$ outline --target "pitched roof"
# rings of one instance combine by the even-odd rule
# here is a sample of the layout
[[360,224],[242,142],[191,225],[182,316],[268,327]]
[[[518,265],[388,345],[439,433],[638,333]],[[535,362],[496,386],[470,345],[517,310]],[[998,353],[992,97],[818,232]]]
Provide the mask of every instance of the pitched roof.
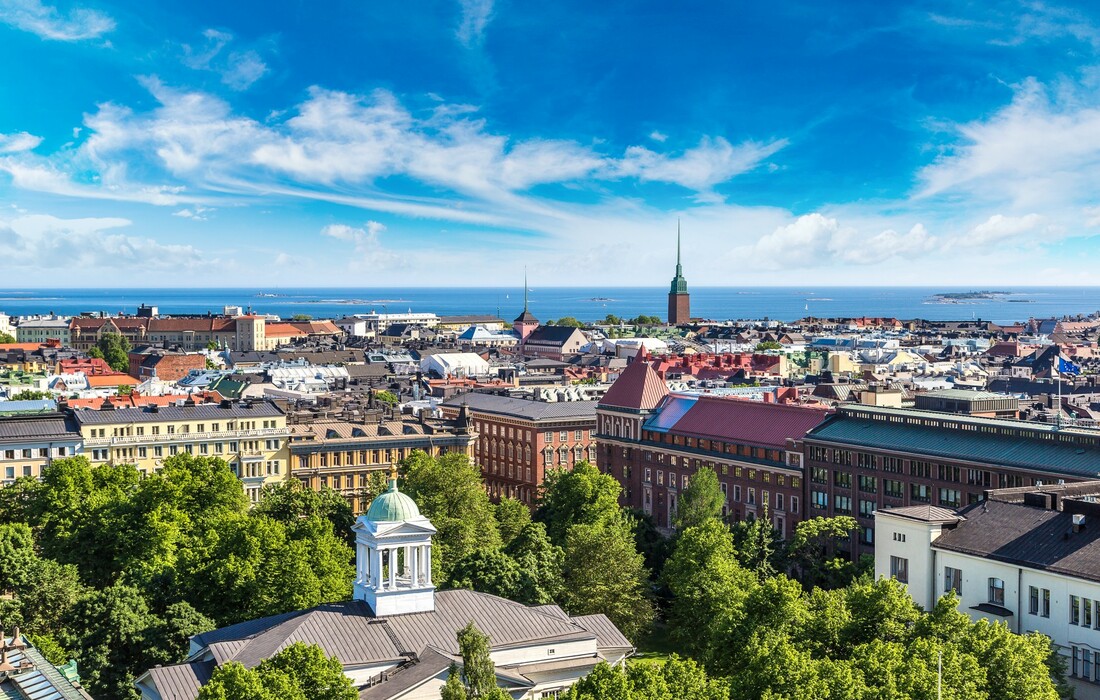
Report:
[[533,421],[576,418],[581,419],[594,418],[597,401],[573,401],[551,402],[515,398],[493,394],[471,392],[453,397],[445,401],[443,405],[455,407],[467,405],[471,411],[520,418]]
[[954,510],[932,505],[914,505],[905,507],[891,508],[886,508],[876,512],[924,522],[957,522],[960,518]]
[[832,411],[816,406],[804,406],[761,402],[733,397],[700,396],[691,408],[676,422],[671,431],[676,433],[699,437],[716,438],[732,442],[783,449],[788,438],[799,439],[820,423]]
[[80,440],[80,434],[73,422],[64,415],[53,413],[30,416],[20,416],[0,417],[0,443],[9,443],[48,440]]
[[669,392],[665,383],[647,362],[638,358],[627,367],[598,403],[600,406],[646,410],[653,410]]
[[571,339],[577,333],[581,333],[580,329],[570,326],[540,326],[529,334],[524,342],[531,343],[531,342],[563,345]]
[[149,407],[124,408],[107,411],[89,410],[77,410],[72,413],[79,424],[106,424],[140,422],[168,422],[178,420],[212,420],[242,418],[266,418],[285,415],[274,403],[264,401],[249,405],[236,403],[226,407],[216,404],[198,404],[194,406],[173,406],[158,407],[156,411]]
[[933,542],[933,547],[978,556],[1031,568],[1100,582],[1100,525],[1090,522],[1078,532],[1073,532],[1072,513],[1027,505],[988,500],[963,509],[960,513],[965,519]]

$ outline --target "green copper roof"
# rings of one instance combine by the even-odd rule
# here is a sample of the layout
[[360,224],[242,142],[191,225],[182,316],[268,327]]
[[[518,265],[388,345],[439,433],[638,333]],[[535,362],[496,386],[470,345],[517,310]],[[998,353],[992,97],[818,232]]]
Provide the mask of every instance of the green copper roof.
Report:
[[677,260],[675,277],[671,280],[670,293],[677,294],[682,294],[687,293],[687,283],[682,273],[680,253],[680,229],[678,220],[677,231]]
[[412,499],[398,491],[396,479],[391,479],[387,490],[372,500],[366,515],[367,520],[373,522],[397,522],[410,520],[420,516],[419,510],[416,504]]

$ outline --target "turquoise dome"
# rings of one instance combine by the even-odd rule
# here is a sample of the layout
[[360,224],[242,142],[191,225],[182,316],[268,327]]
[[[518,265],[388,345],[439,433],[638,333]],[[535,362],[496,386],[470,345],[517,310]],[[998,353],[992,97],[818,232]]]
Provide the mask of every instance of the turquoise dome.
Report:
[[399,492],[397,488],[396,479],[389,479],[389,489],[373,499],[365,516],[367,521],[376,522],[397,522],[411,520],[420,516],[419,510],[415,502],[409,497]]

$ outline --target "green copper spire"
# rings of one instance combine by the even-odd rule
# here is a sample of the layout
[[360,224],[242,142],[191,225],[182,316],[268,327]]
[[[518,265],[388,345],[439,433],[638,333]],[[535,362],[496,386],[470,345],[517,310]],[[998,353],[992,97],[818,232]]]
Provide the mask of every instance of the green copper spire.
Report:
[[675,276],[671,283],[670,292],[676,294],[687,293],[687,283],[682,273],[681,256],[681,245],[680,222],[678,218],[677,227],[677,259]]

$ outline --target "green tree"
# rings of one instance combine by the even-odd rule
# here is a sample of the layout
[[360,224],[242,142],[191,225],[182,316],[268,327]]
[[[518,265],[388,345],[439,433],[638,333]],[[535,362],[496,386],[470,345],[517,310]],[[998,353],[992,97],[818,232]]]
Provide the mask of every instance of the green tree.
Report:
[[290,321],[303,322],[312,320],[312,316],[308,314],[301,313],[295,314],[290,317]]
[[851,581],[855,573],[855,566],[846,560],[827,557],[829,547],[847,539],[858,527],[856,520],[849,516],[839,516],[828,518],[819,516],[797,524],[789,543],[787,556],[789,561],[796,569],[803,584],[809,588],[818,586],[833,587],[842,586]]
[[664,568],[662,579],[672,596],[668,617],[673,639],[693,657],[711,668],[718,656],[725,654],[723,639],[744,615],[745,601],[757,583],[753,574],[738,564],[730,530],[719,521],[713,519],[684,530],[677,539],[674,550]]
[[566,700],[633,700],[630,682],[621,668],[612,667],[605,661],[601,661],[589,674],[575,683],[565,696]]
[[17,342],[15,337],[7,333],[0,332],[0,344],[9,344]]
[[456,665],[452,664],[448,680],[441,693],[443,700],[463,700],[479,698],[485,700],[509,700],[509,694],[497,685],[495,667],[490,657],[490,639],[470,621],[457,635],[462,661],[461,674]]
[[340,661],[335,657],[328,657],[318,645],[295,642],[262,662],[255,669],[248,669],[238,662],[229,662],[216,668],[207,684],[199,691],[198,700],[310,700],[323,698],[327,700],[356,700],[358,691],[343,671]]
[[218,341],[214,340],[209,340],[205,346],[205,349],[209,351],[216,351],[220,349]]
[[561,600],[563,596],[564,584],[562,576],[564,561],[564,553],[562,549],[551,542],[542,523],[528,523],[508,545],[504,550],[517,564],[519,575],[513,599],[526,604],[537,605],[553,603]]
[[150,667],[148,630],[158,625],[160,621],[151,613],[139,590],[133,587],[119,584],[89,594],[79,601],[69,615],[68,627],[77,631],[73,641],[81,671],[81,676],[93,697],[114,698],[129,698],[137,696],[131,684],[135,675]]
[[116,395],[119,396],[129,396],[133,394],[133,387],[129,385],[121,385],[117,388]]
[[472,552],[455,563],[450,575],[450,585],[456,588],[466,588],[511,599],[515,598],[520,578],[520,569],[515,560],[499,549],[480,549]]
[[530,508],[517,499],[504,497],[494,506],[494,514],[503,545],[508,546],[515,538],[532,520]]
[[617,517],[620,511],[618,503],[621,487],[618,481],[610,475],[601,473],[597,468],[585,460],[576,464],[572,470],[557,468],[548,470],[543,481],[535,518],[546,525],[547,533],[555,544],[564,545],[569,528],[577,524],[593,524]]
[[622,318],[613,314],[607,314],[603,320],[603,324],[608,325],[619,325],[623,320]]
[[583,324],[575,318],[571,316],[565,316],[553,321],[548,321],[547,326],[561,326],[577,328],[583,328],[585,324]]
[[646,568],[651,571],[651,576],[658,580],[672,549],[673,541],[669,538],[664,536],[656,526],[651,514],[646,513],[640,509],[628,509],[628,514],[634,523],[634,530],[636,546],[643,555]]
[[24,389],[11,396],[11,400],[15,401],[34,400],[39,400],[52,398],[52,394],[48,391],[42,390]]
[[132,348],[130,342],[125,336],[115,333],[104,333],[97,342],[96,348],[100,351],[102,357],[115,371],[126,372],[129,368],[129,359],[128,354]]
[[754,346],[754,352],[761,352],[771,350],[778,350],[782,348],[782,346],[779,342],[773,341],[763,341]]
[[774,576],[776,572],[785,569],[785,553],[781,536],[772,525],[768,512],[768,506],[764,503],[762,517],[749,519],[736,523],[732,529],[734,544],[740,563],[746,568],[755,572],[760,580]]
[[[297,480],[292,480],[264,486],[261,501],[253,508],[253,513],[270,517],[286,525],[290,525],[308,517],[315,516],[328,520],[337,534],[345,538],[351,544],[354,540],[354,534],[351,529],[354,524],[353,510],[347,499],[339,492],[326,486],[319,491],[312,490]],[[376,479],[372,493],[377,494],[385,487],[383,483],[380,489]]]
[[374,392],[374,396],[377,401],[393,406],[397,405],[399,402],[398,396],[392,392],[387,390]]
[[0,591],[13,591],[25,588],[33,569],[38,564],[38,557],[35,551],[31,528],[23,522],[0,526]]
[[451,569],[457,562],[478,549],[497,549],[500,543],[493,507],[482,484],[480,472],[464,454],[450,453],[434,459],[421,451],[415,451],[401,463],[405,476],[402,488],[417,504],[421,513],[429,519],[438,530],[433,540],[433,579],[442,582],[449,582]]
[[688,486],[680,492],[674,524],[679,531],[701,525],[709,520],[716,520],[720,518],[722,509],[725,502],[725,496],[720,489],[718,478],[713,468],[705,466],[696,470],[695,474],[691,476]]
[[594,523],[579,523],[570,527],[566,540],[564,567],[565,594],[564,599],[565,607],[571,614],[580,615],[603,613],[629,638],[636,640],[649,628],[654,617],[654,608],[649,596],[649,571],[645,568],[643,556],[637,551],[633,533],[633,524],[624,514],[611,518],[604,518]]

